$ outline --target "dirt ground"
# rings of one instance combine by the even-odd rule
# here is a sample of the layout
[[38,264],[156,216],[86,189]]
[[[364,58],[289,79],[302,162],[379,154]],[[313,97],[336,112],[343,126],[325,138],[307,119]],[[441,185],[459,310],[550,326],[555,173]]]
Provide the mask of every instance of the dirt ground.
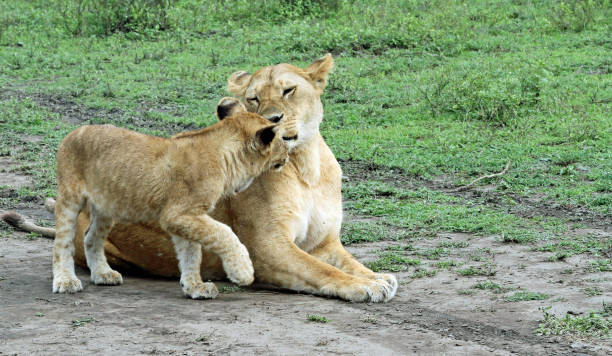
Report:
[[[568,267],[583,268],[580,257],[564,262],[544,262],[542,254],[530,251],[529,247],[503,244],[492,238],[474,238],[467,234],[443,234],[435,238],[416,242],[419,247],[437,246],[442,241],[467,241],[470,246],[451,256],[458,259],[474,250],[488,248],[498,268],[494,277],[458,278],[455,272],[443,272],[429,278],[410,279],[410,271],[397,273],[401,285],[396,297],[388,304],[357,304],[257,286],[219,295],[215,300],[196,301],[184,298],[177,281],[124,274],[124,285],[112,287],[95,286],[88,281],[88,272],[78,267],[77,272],[84,284],[84,292],[73,295],[51,294],[51,240],[31,237],[24,233],[16,232],[0,241],[0,355],[42,354],[168,354],[189,355],[212,354],[347,354],[352,355],[439,354],[468,355],[545,354],[602,355],[612,353],[612,348],[603,341],[583,341],[562,337],[542,337],[533,333],[542,315],[540,307],[553,304],[553,312],[564,313],[569,310],[576,314],[599,308],[606,295],[585,298],[581,290],[591,279],[606,279],[605,288],[610,292],[609,274],[568,275],[563,273]],[[542,292],[558,298],[557,302],[545,301],[506,302],[498,295],[485,290],[470,294],[461,294],[479,280],[493,280],[503,285]],[[382,242],[352,245],[348,249],[362,261],[374,259],[376,250],[401,242]],[[306,320],[310,313],[331,319],[326,324]],[[50,218],[42,209],[24,212],[44,219]],[[230,284],[218,283],[221,288]]]

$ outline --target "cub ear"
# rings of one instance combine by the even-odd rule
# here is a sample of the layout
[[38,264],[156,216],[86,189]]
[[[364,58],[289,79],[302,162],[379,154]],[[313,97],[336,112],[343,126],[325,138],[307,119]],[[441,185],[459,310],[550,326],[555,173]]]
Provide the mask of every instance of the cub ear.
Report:
[[328,76],[334,65],[334,62],[331,54],[329,53],[324,56],[318,59],[308,66],[305,71],[310,77],[314,82],[317,89],[322,92],[326,85]]
[[218,102],[216,111],[218,119],[222,120],[227,117],[231,116],[240,112],[246,112],[246,108],[238,99],[230,97],[224,97]]
[[278,128],[275,124],[270,126],[266,127],[257,131],[256,136],[256,142],[260,144],[265,147],[269,145],[273,140],[278,130]]
[[227,91],[237,96],[243,96],[247,86],[252,76],[251,74],[245,71],[240,71],[232,73],[228,79],[228,86]]

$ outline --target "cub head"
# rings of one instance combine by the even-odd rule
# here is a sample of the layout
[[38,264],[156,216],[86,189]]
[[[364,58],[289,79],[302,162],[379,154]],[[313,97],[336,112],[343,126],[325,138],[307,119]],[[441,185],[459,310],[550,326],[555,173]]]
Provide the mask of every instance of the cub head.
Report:
[[248,111],[259,114],[271,122],[280,124],[284,130],[283,138],[288,144],[291,149],[311,140],[319,131],[319,126],[323,117],[323,109],[320,97],[327,83],[328,74],[333,67],[333,60],[331,53],[315,61],[306,68],[301,68],[285,63],[261,68],[253,74],[242,71],[233,73],[228,80],[228,91],[237,97]]
[[248,112],[242,103],[235,98],[226,97],[220,100],[217,106],[217,115],[220,121],[224,121],[226,125],[233,125],[242,135],[241,141],[246,143],[244,152],[247,156],[247,160],[253,168],[260,168],[262,171],[270,169],[279,170],[289,161],[289,145],[283,135],[283,131],[278,124],[273,124],[268,120],[257,114]]

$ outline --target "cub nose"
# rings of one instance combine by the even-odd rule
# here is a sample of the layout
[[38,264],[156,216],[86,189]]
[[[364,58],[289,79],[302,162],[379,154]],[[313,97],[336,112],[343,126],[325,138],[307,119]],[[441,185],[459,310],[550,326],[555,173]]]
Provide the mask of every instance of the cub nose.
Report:
[[278,123],[284,116],[284,113],[276,113],[278,114],[273,114],[265,116],[266,119],[274,123]]
[[293,141],[297,140],[298,136],[296,133],[294,136],[284,136],[282,137],[284,141]]

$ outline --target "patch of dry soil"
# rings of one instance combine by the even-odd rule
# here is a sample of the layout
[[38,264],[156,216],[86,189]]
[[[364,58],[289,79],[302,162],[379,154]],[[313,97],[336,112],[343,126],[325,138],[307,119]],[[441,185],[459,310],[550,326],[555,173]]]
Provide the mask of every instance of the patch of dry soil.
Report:
[[[175,354],[188,355],[211,354],[354,354],[358,355],[431,354],[501,355],[512,354],[604,354],[612,349],[604,345],[574,342],[568,339],[540,337],[532,333],[540,316],[539,307],[552,304],[550,300],[512,303],[501,301],[501,296],[483,290],[471,296],[457,293],[483,278],[458,278],[454,272],[443,272],[432,278],[410,280],[411,271],[399,272],[400,286],[397,296],[388,304],[352,304],[338,300],[254,287],[228,294],[220,294],[216,300],[196,301],[184,298],[177,281],[124,275],[124,285],[112,287],[94,286],[88,280],[88,272],[82,268],[76,271],[86,287],[83,292],[72,295],[51,294],[51,241],[46,239],[27,240],[24,234],[16,232],[0,242],[0,354],[80,354],[85,353],[114,354]],[[470,235],[441,235],[437,241],[468,241],[470,245],[459,254],[470,254],[469,249],[491,248],[498,268],[494,280],[504,285],[563,296],[565,301],[552,303],[556,311],[572,310],[577,313],[600,307],[603,297],[586,298],[579,290],[589,283],[584,276],[560,275],[566,263],[544,263],[540,255],[516,246],[511,248],[490,238],[473,239]],[[389,244],[355,245],[349,249],[362,260],[374,259],[374,250]],[[322,315],[332,320],[326,324],[307,322],[307,314]],[[422,247],[435,244],[437,240],[422,240]],[[601,274],[590,274],[587,278],[609,278]],[[580,260],[568,262],[580,266]]]

